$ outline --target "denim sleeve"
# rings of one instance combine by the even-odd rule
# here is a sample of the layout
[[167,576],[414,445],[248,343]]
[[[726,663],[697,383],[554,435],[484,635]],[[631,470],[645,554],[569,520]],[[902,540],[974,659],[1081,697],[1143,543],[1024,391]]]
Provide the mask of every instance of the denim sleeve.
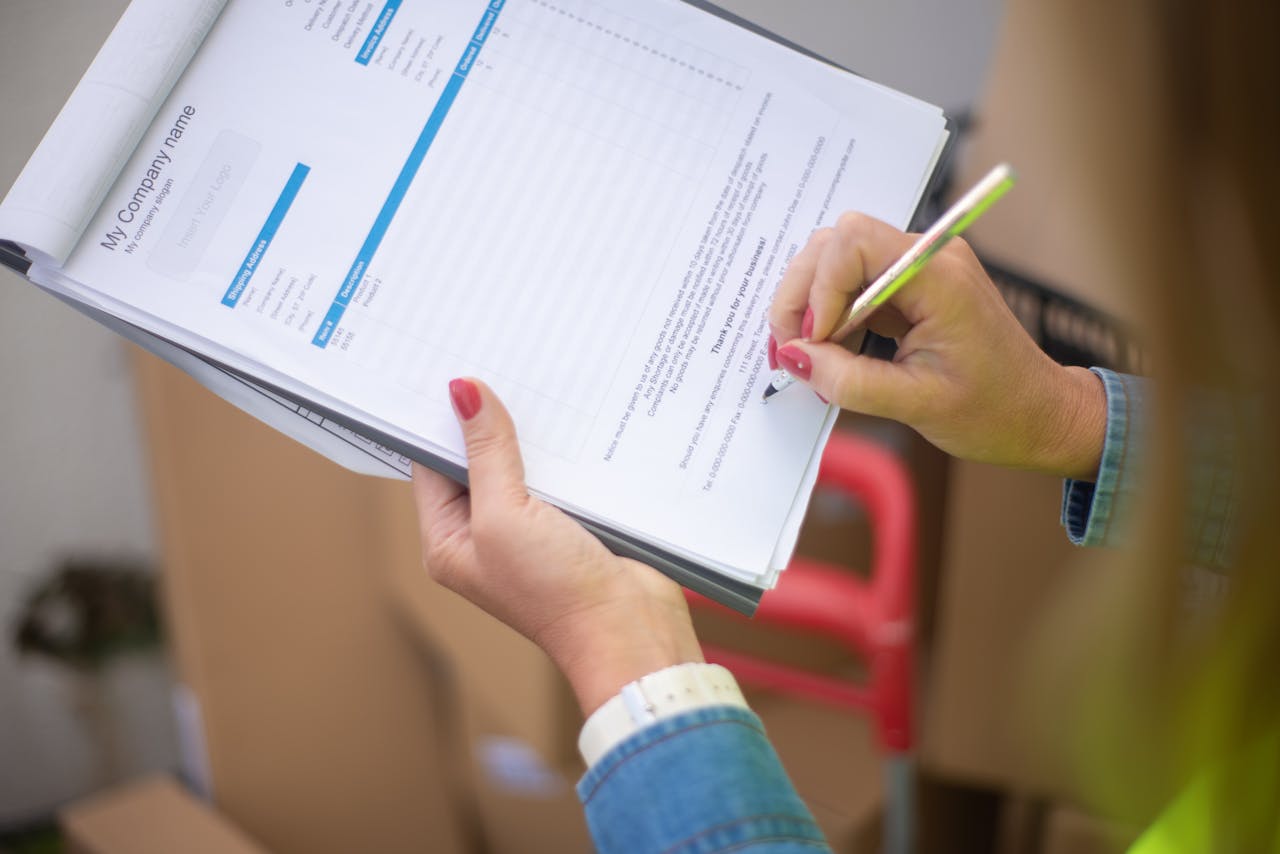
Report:
[[[1061,518],[1072,543],[1091,546],[1116,546],[1125,543],[1129,520],[1138,501],[1143,478],[1147,380],[1098,368],[1091,369],[1103,382],[1107,400],[1107,424],[1101,463],[1096,483],[1066,480]],[[1183,530],[1185,554],[1188,564],[1217,571],[1229,566],[1232,559],[1232,520],[1237,500],[1234,472],[1238,464],[1234,429],[1229,403],[1204,389],[1192,395],[1181,423],[1187,494]]]
[[652,724],[616,746],[590,768],[576,787],[599,854],[700,854],[723,851],[805,854],[830,850],[810,812],[798,796],[755,714],[742,708],[719,706],[693,710]]
[[1141,481],[1142,453],[1141,440],[1145,416],[1144,381],[1137,377],[1119,374],[1102,368],[1092,368],[1092,372],[1100,378],[1106,391],[1107,419],[1103,451],[1097,480],[1093,483],[1069,479],[1065,482],[1062,510],[1062,522],[1071,541],[1077,545],[1110,546],[1123,544],[1129,515],[1136,500],[1134,485]]

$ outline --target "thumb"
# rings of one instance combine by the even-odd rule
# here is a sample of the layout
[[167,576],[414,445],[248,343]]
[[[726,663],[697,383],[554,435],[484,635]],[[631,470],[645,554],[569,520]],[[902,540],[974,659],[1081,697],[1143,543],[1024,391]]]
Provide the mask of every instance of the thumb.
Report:
[[828,401],[850,411],[901,421],[907,421],[910,405],[919,393],[918,382],[912,373],[898,364],[869,356],[853,354],[839,345],[831,342],[808,342],[796,339],[777,351],[779,362],[791,373]]
[[461,427],[466,447],[473,514],[482,514],[497,503],[512,498],[522,500],[527,496],[523,465],[513,422],[506,408],[486,384],[471,378],[460,378],[449,382],[450,398]]

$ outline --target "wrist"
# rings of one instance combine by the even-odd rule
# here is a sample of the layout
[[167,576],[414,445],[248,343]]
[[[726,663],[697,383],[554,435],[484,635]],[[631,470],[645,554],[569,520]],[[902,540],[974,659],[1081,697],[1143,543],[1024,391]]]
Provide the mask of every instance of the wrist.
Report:
[[747,709],[746,701],[732,674],[722,666],[702,663],[689,663],[665,668],[630,682],[588,717],[580,733],[578,744],[580,752],[588,767],[592,767],[609,751],[634,734],[660,721],[688,712],[710,707],[729,706]]
[[1055,384],[1053,403],[1048,409],[1038,469],[1058,476],[1084,481],[1096,480],[1105,439],[1107,406],[1105,390],[1100,379],[1088,369],[1080,367],[1060,367],[1060,382]]
[[618,633],[614,627],[614,637],[608,641],[585,647],[580,655],[558,664],[569,681],[584,717],[588,717],[608,700],[619,693],[622,687],[645,676],[680,664],[701,663],[704,659],[696,642],[688,646],[677,643],[646,643],[647,638],[631,637],[631,643],[626,643],[628,633]]
[[599,667],[593,667],[579,679],[569,678],[584,718],[588,717],[610,699],[618,694],[624,686],[651,674],[682,664],[704,663],[700,654],[696,656],[660,656],[650,657],[636,656],[614,661]]
[[623,686],[649,674],[680,664],[704,662],[683,597],[676,588],[674,601],[657,601],[641,592],[613,606],[570,617],[556,643],[544,645],[554,662],[568,680],[584,716],[588,716],[620,691]]

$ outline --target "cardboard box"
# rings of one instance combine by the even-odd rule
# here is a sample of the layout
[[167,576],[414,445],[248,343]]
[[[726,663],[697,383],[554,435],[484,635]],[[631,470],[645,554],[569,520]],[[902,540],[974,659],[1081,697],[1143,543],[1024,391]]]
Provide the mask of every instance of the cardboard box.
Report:
[[583,718],[566,680],[537,646],[464,599],[432,581],[421,564],[412,496],[406,484],[387,484],[379,489],[379,515],[386,524],[384,533],[388,554],[387,598],[406,637],[426,655],[442,649],[448,689],[442,714],[449,716],[448,729],[459,733],[447,751],[457,781],[466,788],[465,804],[461,806],[488,854],[569,854],[593,851],[582,808],[573,787],[585,770],[576,745]]
[[389,553],[386,595],[405,638],[427,656],[439,648],[448,687],[440,713],[448,718],[447,730],[458,733],[446,750],[456,783],[465,790],[458,807],[485,854],[585,854],[593,850],[574,785],[585,770],[575,745],[583,719],[566,681],[539,648],[469,602],[432,581],[420,563],[411,493],[404,485],[389,484],[379,491]]
[[[1053,610],[1055,598],[1079,572],[1078,550],[1070,544],[1059,524],[1057,510],[1061,500],[1061,481],[1055,478],[959,461],[952,468],[938,620],[922,721],[921,761],[927,768],[944,776],[987,786],[1019,788],[1049,794],[1070,794],[1074,779],[1059,746],[1036,739],[1045,722],[1030,720],[1046,713],[1029,694],[1034,660],[1030,657],[1043,622]],[[1072,711],[1068,705],[1057,712],[1069,719]]]
[[840,854],[872,854],[880,851],[881,824],[884,806],[883,768],[869,721],[865,716],[783,696],[751,692],[749,699],[751,707],[762,719],[765,729],[797,791],[810,809],[834,851]]
[[1151,159],[1144,154],[1161,144],[1146,108],[1159,102],[1159,83],[1153,73],[1154,34],[1140,5],[1008,0],[985,92],[980,99],[957,162],[956,188],[968,187],[997,162],[1011,162],[1018,175],[1018,186],[969,229],[965,237],[984,253],[1119,318],[1138,324],[1144,318],[1136,308],[1131,267],[1137,253],[1131,223],[1145,219],[1143,181],[1156,180],[1141,168]]
[[1100,640],[1109,636],[1116,595],[1123,595],[1131,567],[1121,552],[1073,547],[1059,523],[1062,482],[1056,478],[960,461],[953,466],[937,631],[928,675],[919,751],[922,769],[949,782],[1013,791],[1021,795],[1086,803],[1098,796],[1096,754],[1090,753],[1090,725],[1098,722],[1098,662],[1111,652]]
[[1123,854],[1138,837],[1135,831],[1086,812],[1067,804],[1056,804],[1049,811],[1045,819],[1043,845],[1040,854]]
[[194,798],[169,777],[158,776],[120,786],[71,805],[59,815],[68,854],[241,854],[267,854],[265,850],[238,828]]
[[[1153,142],[1145,105],[1154,103],[1157,83],[1147,69],[1153,38],[1139,8],[1010,0],[986,93],[961,157],[956,184],[963,187],[999,160],[1011,161],[1019,175],[1018,187],[973,226],[967,237],[981,253],[1107,312],[1140,333],[1142,318],[1135,309],[1132,264],[1146,250],[1128,241],[1148,176],[1137,153]],[[1092,634],[1089,609],[1079,608],[1071,626],[1062,626],[1062,601],[1093,602],[1095,615],[1108,594],[1104,552],[1072,547],[1059,523],[1062,482],[1057,478],[957,461],[951,472],[922,758],[928,768],[956,780],[1079,800],[1082,794],[1069,753],[1080,714],[1088,664],[1038,658],[1048,624],[1079,637]]]
[[530,746],[549,766],[578,761],[576,738],[582,721],[580,712],[567,682],[541,648],[453,592],[435,583],[423,567],[415,509],[409,485],[388,482],[377,485],[374,515],[380,520],[379,540],[385,545],[386,599],[409,632],[425,648],[439,650],[447,661],[453,689],[459,692],[463,709],[482,710],[485,718],[482,728],[490,734],[508,736]]
[[487,854],[590,854],[594,849],[575,787],[585,770],[580,757],[554,764],[548,763],[534,746],[504,732],[495,715],[496,709],[486,707],[471,709],[466,716],[466,758],[474,784],[475,808]]
[[162,550],[163,601],[178,677],[195,699],[184,718],[199,729],[185,739],[194,754],[206,747],[209,782],[217,809],[271,849],[283,852],[463,852],[471,846],[457,803],[460,797],[442,746],[453,737],[438,709],[443,689],[435,677],[441,666],[405,638],[390,606],[383,566],[377,480],[349,473],[231,407],[170,366],[139,353],[135,374],[147,432]]
[[[549,768],[536,761],[519,770],[508,768],[506,775],[492,767],[477,776],[477,807],[483,836],[488,854],[590,854],[594,849],[586,824],[583,809],[574,789],[582,769],[573,767]],[[529,746],[507,738],[491,738],[472,744],[482,757],[490,757],[480,766],[502,763],[493,754],[507,754],[505,761],[518,763],[537,755]]]

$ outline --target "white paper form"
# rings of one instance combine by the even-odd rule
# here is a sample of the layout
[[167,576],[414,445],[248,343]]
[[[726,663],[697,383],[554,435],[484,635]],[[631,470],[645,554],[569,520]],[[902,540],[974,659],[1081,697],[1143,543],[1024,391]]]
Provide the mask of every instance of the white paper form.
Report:
[[765,310],[784,264],[816,225],[854,207],[905,226],[945,135],[939,111],[814,62],[678,3],[559,0],[256,4],[232,0],[164,105],[59,278],[87,300],[458,462],[464,457],[445,391],[447,379],[468,374],[488,379],[510,405],[521,433],[531,487],[561,504],[763,586],[771,584],[782,532],[794,530],[832,413],[808,394],[761,406]]
[[25,247],[30,254],[59,265],[64,262],[173,85],[205,37],[227,0],[133,0],[27,165],[0,206],[0,236]]

